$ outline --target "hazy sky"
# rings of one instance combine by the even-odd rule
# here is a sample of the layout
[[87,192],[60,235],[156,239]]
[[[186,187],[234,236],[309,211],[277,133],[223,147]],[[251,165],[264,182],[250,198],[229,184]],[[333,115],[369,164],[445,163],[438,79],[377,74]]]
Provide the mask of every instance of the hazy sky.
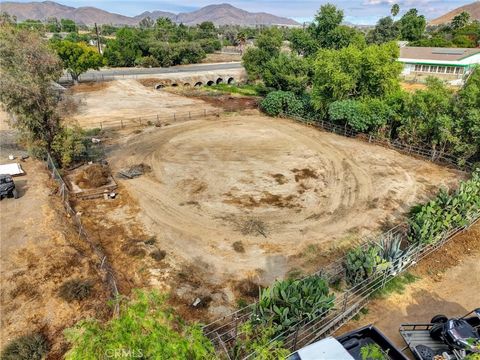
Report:
[[[414,6],[429,19],[436,17],[459,6],[472,2],[474,0],[328,0],[230,0],[168,0],[164,1],[144,0],[68,0],[57,0],[57,2],[75,7],[86,6],[94,6],[109,11],[131,16],[136,15],[146,10],[163,10],[177,13],[187,11],[191,11],[210,4],[227,2],[248,11],[257,12],[263,11],[282,16],[294,18],[298,21],[309,21],[321,5],[327,2],[331,2],[344,9],[347,21],[360,24],[374,24],[379,17],[388,16],[390,7],[394,3],[398,3],[403,11]],[[26,3],[32,0],[19,0]]]

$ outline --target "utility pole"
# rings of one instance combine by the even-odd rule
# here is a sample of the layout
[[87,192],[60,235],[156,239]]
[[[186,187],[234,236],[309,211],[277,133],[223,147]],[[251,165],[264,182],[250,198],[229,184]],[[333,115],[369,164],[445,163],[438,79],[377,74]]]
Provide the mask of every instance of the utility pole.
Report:
[[96,22],[95,24],[95,28],[97,39],[97,45],[98,51],[101,55],[101,50],[100,41],[98,27]]

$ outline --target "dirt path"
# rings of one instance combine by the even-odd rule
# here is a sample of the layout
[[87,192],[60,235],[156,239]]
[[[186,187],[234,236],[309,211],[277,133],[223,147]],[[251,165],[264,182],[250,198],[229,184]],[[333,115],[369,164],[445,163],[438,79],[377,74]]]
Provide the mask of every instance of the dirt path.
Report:
[[[201,261],[210,267],[217,282],[221,283],[227,279],[240,279],[253,273],[260,274],[261,281],[268,283],[284,275],[293,265],[291,258],[302,253],[308,245],[316,245],[325,251],[343,245],[358,236],[378,229],[383,224],[398,220],[411,205],[426,198],[440,185],[454,185],[460,176],[457,172],[405,156],[393,151],[309,128],[288,120],[274,119],[258,115],[243,116],[233,115],[219,119],[199,120],[158,129],[148,129],[142,134],[124,138],[111,150],[111,163],[115,171],[127,166],[143,162],[151,166],[153,170],[151,174],[123,183],[139,202],[142,218],[149,229],[159,237],[163,247],[191,262]],[[252,219],[259,222],[265,227],[265,237],[260,233],[248,234],[242,233],[245,223]],[[245,253],[237,253],[231,245],[240,240],[245,247]]]
[[480,288],[480,222],[466,232],[458,236],[446,246],[423,260],[411,272],[421,279],[407,286],[402,294],[393,294],[384,299],[375,300],[368,305],[368,313],[357,321],[352,321],[340,329],[337,334],[343,333],[368,324],[374,324],[400,347],[404,348],[405,344],[398,331],[401,323],[429,322],[432,317],[437,314],[444,314],[448,316],[461,316],[480,306],[479,300]]

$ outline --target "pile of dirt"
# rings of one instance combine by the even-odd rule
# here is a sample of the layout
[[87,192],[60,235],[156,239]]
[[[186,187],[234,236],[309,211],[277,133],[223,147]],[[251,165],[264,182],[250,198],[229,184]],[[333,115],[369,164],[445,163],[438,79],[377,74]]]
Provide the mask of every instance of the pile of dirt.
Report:
[[143,163],[141,163],[132,166],[128,168],[122,169],[118,172],[117,176],[121,178],[132,179],[140,176],[151,171],[152,170],[150,166]]
[[100,187],[105,185],[110,182],[110,172],[107,166],[99,164],[92,164],[87,166],[75,176],[75,181],[80,188],[85,189],[91,189]]
[[214,107],[221,108],[228,112],[232,112],[245,110],[250,109],[258,109],[259,105],[259,98],[250,96],[236,96],[210,91],[201,90],[195,89],[190,89],[186,90],[182,89],[180,94],[187,97],[191,97],[203,100],[207,103],[213,105]]

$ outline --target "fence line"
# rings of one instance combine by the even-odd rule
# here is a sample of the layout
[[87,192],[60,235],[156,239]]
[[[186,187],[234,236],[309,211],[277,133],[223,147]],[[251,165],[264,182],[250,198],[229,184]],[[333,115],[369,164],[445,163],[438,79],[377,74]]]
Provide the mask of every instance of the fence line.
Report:
[[[52,178],[60,185],[60,193],[64,207],[67,213],[72,219],[78,231],[78,235],[86,241],[92,249],[98,259],[98,268],[108,287],[112,298],[115,299],[118,297],[119,293],[117,285],[115,272],[111,266],[105,253],[101,247],[92,240],[82,223],[80,215],[75,211],[70,200],[68,187],[60,174],[50,154],[47,154],[46,163],[48,169],[51,173]],[[119,306],[118,302],[115,302],[114,309],[114,315],[117,315],[119,311]]]
[[[314,319],[296,324],[286,330],[271,341],[269,347],[275,340],[282,339],[283,347],[293,352],[300,348],[331,334],[357,314],[370,300],[373,294],[382,289],[394,278],[416,264],[422,259],[445,245],[457,235],[479,221],[480,213],[475,213],[468,221],[467,225],[445,231],[439,241],[431,244],[414,244],[409,246],[403,256],[393,261],[387,270],[379,271],[372,277],[368,278],[337,295],[333,301],[333,307],[317,315]],[[237,337],[243,334],[238,329],[239,325],[251,319],[253,314],[254,303],[250,305],[216,321],[207,325],[203,329],[204,333],[228,360],[230,358],[228,352],[235,344]],[[366,247],[379,242],[383,238],[392,239],[393,236],[400,236],[402,240],[406,240],[407,232],[405,227],[398,226],[375,238],[363,242],[362,246]],[[333,275],[338,275],[338,267],[346,260],[343,256],[310,276],[322,274],[331,280]],[[249,354],[245,359],[249,359],[256,354]]]
[[346,125],[342,126],[325,120],[316,120],[290,116],[287,118],[291,118],[307,125],[316,127],[324,130],[330,132],[348,137],[352,137],[359,138],[365,141],[384,147],[396,150],[402,153],[412,156],[416,156],[429,161],[442,165],[447,165],[463,171],[471,171],[473,168],[473,164],[465,160],[444,152],[433,149],[404,144],[398,140],[393,141],[357,131]]
[[203,110],[179,112],[175,112],[172,114],[164,115],[157,114],[132,118],[98,122],[98,128],[103,129],[111,129],[118,128],[122,129],[127,127],[144,126],[164,126],[173,122],[185,121],[209,117],[210,116],[218,116],[222,113],[220,109],[203,109]]

